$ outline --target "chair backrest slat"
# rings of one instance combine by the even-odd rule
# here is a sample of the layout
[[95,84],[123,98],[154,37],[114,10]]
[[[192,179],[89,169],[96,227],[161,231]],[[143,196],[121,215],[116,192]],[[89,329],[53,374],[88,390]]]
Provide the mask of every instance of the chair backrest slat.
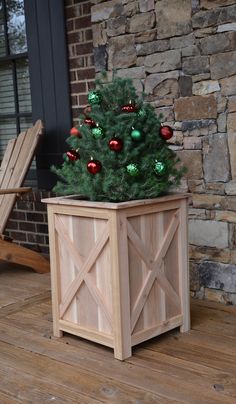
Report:
[[[26,132],[22,132],[17,138],[9,141],[0,169],[0,186],[2,189],[15,188],[21,187],[32,162],[39,139],[43,132],[43,126],[42,121],[38,120],[32,128],[29,128]],[[15,203],[16,194],[7,194],[5,195],[0,195],[0,235],[4,230],[11,212]]]

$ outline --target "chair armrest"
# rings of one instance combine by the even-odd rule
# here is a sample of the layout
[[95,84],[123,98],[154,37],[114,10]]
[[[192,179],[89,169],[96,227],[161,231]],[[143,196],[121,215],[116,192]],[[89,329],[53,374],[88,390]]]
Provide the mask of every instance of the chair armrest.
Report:
[[0,195],[11,194],[13,193],[18,194],[29,192],[33,189],[30,187],[22,187],[20,188],[14,188],[4,189],[0,189]]

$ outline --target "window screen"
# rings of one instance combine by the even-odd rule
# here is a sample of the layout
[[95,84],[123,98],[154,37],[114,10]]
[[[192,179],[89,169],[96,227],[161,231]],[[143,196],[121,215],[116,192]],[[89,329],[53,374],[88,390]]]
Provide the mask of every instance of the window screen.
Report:
[[32,114],[29,72],[27,49],[27,44],[25,27],[24,4],[24,0],[0,0],[0,161],[2,159],[8,140],[28,128],[32,123]]

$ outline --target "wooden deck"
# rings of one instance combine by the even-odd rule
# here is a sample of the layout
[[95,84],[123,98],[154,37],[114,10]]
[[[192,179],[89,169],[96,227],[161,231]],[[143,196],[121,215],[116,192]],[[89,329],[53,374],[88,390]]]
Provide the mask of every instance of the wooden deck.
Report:
[[0,267],[1,292],[0,292],[0,404],[29,403],[52,403],[89,403],[146,404],[161,403],[218,403],[223,404],[236,403],[236,308],[218,304],[196,301],[192,301],[192,329],[189,333],[181,334],[177,330],[151,340],[133,349],[133,356],[123,362],[114,359],[112,350],[76,337],[66,335],[60,339],[53,338],[50,299],[50,279],[48,274],[41,275],[16,266],[11,267],[1,262]]

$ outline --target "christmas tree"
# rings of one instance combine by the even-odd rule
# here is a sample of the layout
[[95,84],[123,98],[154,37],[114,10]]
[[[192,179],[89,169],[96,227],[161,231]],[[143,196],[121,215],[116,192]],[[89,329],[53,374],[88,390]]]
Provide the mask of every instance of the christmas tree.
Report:
[[68,195],[73,194],[80,195],[93,201],[101,201],[120,202],[129,200],[153,198],[166,193],[170,186],[178,184],[184,171],[174,151],[169,148],[166,140],[172,136],[173,132],[169,126],[161,126],[160,118],[156,114],[154,108],[144,101],[144,97],[138,97],[130,79],[124,79],[116,77],[111,83],[96,82],[96,88],[88,93],[89,106],[85,109],[84,114],[80,119],[80,126],[71,129],[70,136],[67,140],[69,146],[68,151],[64,156],[64,162],[60,168],[55,167],[51,168],[60,178],[53,190],[58,193]]

